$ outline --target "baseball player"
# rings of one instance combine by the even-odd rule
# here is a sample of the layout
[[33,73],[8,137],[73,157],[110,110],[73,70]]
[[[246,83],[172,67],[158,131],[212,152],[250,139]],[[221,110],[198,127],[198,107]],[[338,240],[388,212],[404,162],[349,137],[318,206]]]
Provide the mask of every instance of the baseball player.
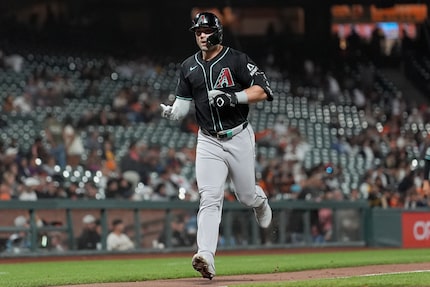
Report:
[[247,119],[249,111],[249,104],[264,100],[273,101],[273,93],[264,72],[244,53],[222,45],[223,28],[218,18],[213,13],[205,12],[197,14],[190,29],[195,35],[196,42],[200,50],[182,63],[179,79],[176,90],[176,98],[172,106],[161,104],[163,117],[173,120],[181,120],[189,111],[191,102],[195,101],[196,119],[199,126],[196,151],[196,178],[200,196],[200,203],[197,218],[197,244],[198,250],[192,259],[192,267],[205,278],[212,279],[215,275],[215,266],[214,261],[218,240],[224,193],[224,186],[227,178],[231,179],[238,201],[247,206],[253,208],[259,227],[266,228],[271,224],[272,212],[265,192],[255,183],[255,138],[253,130]]
[[430,146],[426,148],[426,149],[424,157],[424,162],[423,181],[422,187],[424,194],[429,195],[430,195],[430,183],[429,179],[430,175]]

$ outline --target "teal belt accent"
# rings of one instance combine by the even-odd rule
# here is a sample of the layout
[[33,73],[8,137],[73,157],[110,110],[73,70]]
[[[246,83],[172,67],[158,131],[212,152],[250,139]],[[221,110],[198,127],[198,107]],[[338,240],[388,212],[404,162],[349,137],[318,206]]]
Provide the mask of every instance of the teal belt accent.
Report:
[[237,126],[231,129],[217,132],[210,132],[202,128],[201,131],[205,134],[214,137],[218,139],[229,139],[236,135],[246,128],[248,124],[248,122],[244,122],[244,123]]

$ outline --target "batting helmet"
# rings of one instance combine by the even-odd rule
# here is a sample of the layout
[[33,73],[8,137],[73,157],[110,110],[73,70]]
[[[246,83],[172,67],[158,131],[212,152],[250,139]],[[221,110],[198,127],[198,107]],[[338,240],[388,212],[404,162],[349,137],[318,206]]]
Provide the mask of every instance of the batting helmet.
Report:
[[208,12],[201,12],[203,13],[198,13],[195,17],[193,21],[193,25],[189,29],[194,32],[197,28],[201,27],[214,29],[215,31],[213,34],[208,37],[208,42],[212,45],[220,44],[222,42],[223,34],[223,28],[221,23],[217,16],[215,14]]

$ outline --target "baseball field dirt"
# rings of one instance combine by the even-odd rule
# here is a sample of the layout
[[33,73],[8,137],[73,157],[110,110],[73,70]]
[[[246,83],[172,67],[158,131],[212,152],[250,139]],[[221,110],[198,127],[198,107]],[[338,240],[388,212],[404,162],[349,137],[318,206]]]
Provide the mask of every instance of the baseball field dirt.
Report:
[[222,287],[231,286],[248,283],[269,282],[297,281],[302,280],[345,277],[376,274],[385,274],[412,271],[425,270],[430,270],[430,263],[415,263],[413,264],[406,264],[384,265],[329,269],[315,270],[295,272],[287,272],[267,274],[255,274],[228,276],[217,276],[212,280],[205,279],[198,277],[194,278],[176,279],[137,282],[106,283],[77,285],[69,285],[66,287],[147,287],[172,287],[199,286]]

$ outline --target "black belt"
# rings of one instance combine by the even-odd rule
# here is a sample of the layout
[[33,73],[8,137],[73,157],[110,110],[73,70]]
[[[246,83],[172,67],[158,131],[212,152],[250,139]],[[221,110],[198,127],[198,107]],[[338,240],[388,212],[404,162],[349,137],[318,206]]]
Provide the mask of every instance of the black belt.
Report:
[[236,135],[246,128],[248,124],[248,122],[245,122],[231,129],[221,131],[217,132],[211,132],[201,128],[202,133],[214,137],[218,139],[229,139]]

